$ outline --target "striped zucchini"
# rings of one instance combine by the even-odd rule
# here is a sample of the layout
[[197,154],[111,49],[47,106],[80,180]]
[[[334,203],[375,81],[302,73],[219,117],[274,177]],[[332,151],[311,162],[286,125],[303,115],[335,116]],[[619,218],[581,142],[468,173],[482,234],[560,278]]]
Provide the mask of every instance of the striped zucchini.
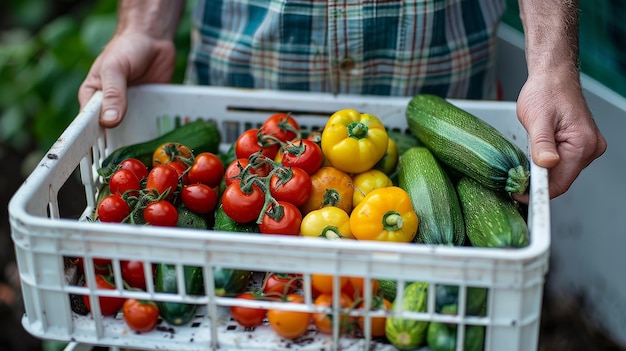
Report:
[[419,218],[418,232],[415,240],[420,243],[453,246],[459,246],[463,244],[465,239],[465,225],[455,188],[448,176],[428,148],[421,146],[409,148],[400,158],[398,170],[398,185],[408,193],[411,199],[413,207]]
[[506,190],[508,192],[523,194],[528,187],[530,174],[530,164],[527,156],[515,145],[508,140],[496,129],[480,119],[466,111],[457,107],[441,97],[423,94],[412,98],[407,106],[406,115],[409,129],[424,145],[430,149],[437,158],[450,167],[477,180],[489,188]]
[[527,246],[530,241],[529,230],[526,222],[508,193],[487,188],[475,180],[469,177],[463,177],[457,184],[456,188],[465,221],[467,235],[472,245],[478,247],[518,248]]

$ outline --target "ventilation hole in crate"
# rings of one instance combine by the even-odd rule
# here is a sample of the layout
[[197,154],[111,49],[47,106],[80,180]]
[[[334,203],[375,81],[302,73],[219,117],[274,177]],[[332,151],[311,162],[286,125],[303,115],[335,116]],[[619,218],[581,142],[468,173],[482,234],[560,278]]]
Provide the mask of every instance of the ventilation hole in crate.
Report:
[[200,326],[202,324],[199,322],[193,322],[191,325],[191,327],[196,328]]
[[231,331],[236,330],[237,328],[237,326],[235,325],[228,325],[226,328],[226,330]]
[[322,111],[300,110],[280,111],[273,109],[252,108],[248,107],[236,106],[228,106],[226,111],[237,112],[265,113],[269,116],[278,113],[288,113],[295,116],[310,116],[323,118],[327,118],[331,115],[337,111]]

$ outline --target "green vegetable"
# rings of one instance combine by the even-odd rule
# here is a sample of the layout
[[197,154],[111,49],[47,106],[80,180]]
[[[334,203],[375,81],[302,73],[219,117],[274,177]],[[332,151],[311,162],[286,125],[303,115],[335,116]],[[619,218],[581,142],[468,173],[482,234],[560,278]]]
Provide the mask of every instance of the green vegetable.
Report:
[[[487,292],[487,288],[467,287],[466,292],[466,310],[465,315],[474,316],[483,316],[485,311]],[[459,296],[459,287],[455,286],[438,284],[436,287],[436,296],[435,311],[440,313],[444,310],[446,306],[455,305],[459,304],[458,298]]]
[[178,218],[177,227],[189,228],[196,229],[208,229],[209,226],[207,217],[196,213],[188,209],[181,203],[177,206]]
[[409,193],[413,207],[419,218],[418,232],[416,238],[416,242],[428,244],[456,246],[464,245],[465,237],[465,225],[455,188],[448,176],[430,151],[425,147],[412,147],[405,152],[400,159],[398,174],[398,183],[400,187]]
[[464,176],[458,183],[456,187],[465,221],[467,235],[472,245],[478,247],[518,248],[527,246],[531,242],[528,227],[524,218],[520,213],[515,203],[508,193],[487,188],[471,178]]
[[252,271],[223,268],[218,267],[214,269],[214,278],[216,294],[218,296],[234,296],[245,290],[252,274]]
[[259,233],[258,225],[254,222],[243,224],[237,223],[226,214],[223,209],[221,203],[217,207],[215,214],[215,219],[214,230],[219,231],[233,232],[252,233]]
[[99,171],[101,175],[106,177],[112,173],[120,162],[128,158],[134,158],[138,159],[148,167],[152,167],[152,157],[155,150],[161,145],[167,142],[179,142],[191,148],[195,154],[206,152],[218,153],[221,139],[221,135],[215,124],[211,122],[202,120],[195,120],[179,127],[161,136],[151,140],[119,148],[110,154],[103,162],[102,167]]
[[[186,324],[191,321],[195,314],[198,305],[182,303],[157,301],[157,305],[159,309],[161,317],[167,322],[173,325],[177,326]],[[177,294],[179,290],[177,284],[177,274],[175,265],[163,264],[157,264],[156,268],[155,283],[155,291],[159,292]],[[189,295],[200,295],[204,294],[203,281],[203,270],[199,267],[191,267],[183,266],[186,293]]]
[[520,194],[524,193],[528,187],[530,174],[530,164],[527,156],[515,145],[508,140],[496,129],[475,116],[457,107],[441,97],[423,94],[414,96],[407,106],[406,117],[410,131],[440,160],[451,168],[475,179],[487,187]]
[[[386,319],[385,332],[388,340],[397,348],[401,350],[412,350],[423,344],[426,340],[427,329],[429,322],[395,317],[390,317]],[[422,312],[426,311],[427,305],[428,284],[419,282],[415,282],[406,286],[403,293],[402,306],[398,305],[398,298],[393,302],[391,309],[393,311],[399,311]]]
[[395,300],[397,292],[397,281],[393,280],[383,279],[378,279],[379,291],[383,296],[386,299],[392,302]]
[[[427,343],[430,351],[456,351],[457,330],[457,326],[436,322],[431,322],[428,327],[427,336]],[[479,351],[483,350],[485,328],[483,326],[471,325],[466,325],[463,351]]]
[[410,133],[403,133],[398,131],[390,130],[388,132],[388,137],[392,139],[395,143],[398,149],[398,154],[401,155],[405,152],[410,148],[418,146],[423,146],[420,141],[416,137],[416,136]]

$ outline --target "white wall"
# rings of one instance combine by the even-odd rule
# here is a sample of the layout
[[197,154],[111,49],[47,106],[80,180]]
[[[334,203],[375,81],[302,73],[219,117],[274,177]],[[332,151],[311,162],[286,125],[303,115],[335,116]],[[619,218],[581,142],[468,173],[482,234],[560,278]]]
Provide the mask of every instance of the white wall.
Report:
[[[582,83],[586,99],[600,129],[608,142],[607,152],[583,171],[569,191],[551,202],[552,241],[549,277],[546,293],[582,294],[588,303],[587,310],[608,333],[626,345],[626,147],[626,100],[589,77],[583,76]],[[515,100],[527,74],[523,49],[523,38],[520,33],[508,27],[502,27],[499,33],[501,39],[498,51],[499,59],[498,71],[504,87],[505,100]]]

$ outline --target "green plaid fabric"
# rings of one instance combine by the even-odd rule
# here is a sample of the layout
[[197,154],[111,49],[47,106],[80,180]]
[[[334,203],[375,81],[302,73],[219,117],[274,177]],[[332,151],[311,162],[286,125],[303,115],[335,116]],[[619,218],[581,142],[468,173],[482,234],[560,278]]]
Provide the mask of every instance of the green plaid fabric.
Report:
[[411,96],[420,93],[431,93],[446,97],[469,98],[494,98],[494,77],[493,73],[495,34],[497,25],[504,9],[504,0],[229,0],[199,0],[194,11],[193,43],[188,68],[188,82],[198,84],[288,90],[328,92],[338,94]]

